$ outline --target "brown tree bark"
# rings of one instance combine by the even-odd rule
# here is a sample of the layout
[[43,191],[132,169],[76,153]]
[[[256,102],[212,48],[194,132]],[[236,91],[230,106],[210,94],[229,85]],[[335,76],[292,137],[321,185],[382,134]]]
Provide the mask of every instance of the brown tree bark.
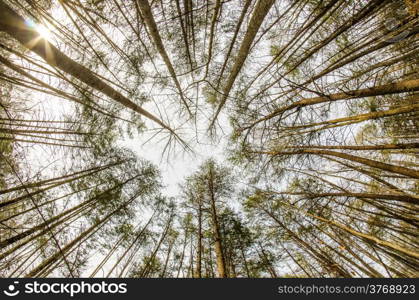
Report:
[[419,91],[419,79],[414,79],[412,80],[406,80],[402,81],[374,87],[350,91],[327,95],[311,98],[306,98],[295,102],[284,107],[278,109],[266,116],[257,120],[250,125],[243,128],[243,130],[249,129],[261,122],[266,121],[287,111],[293,109],[317,104],[321,103],[330,102],[347,99],[360,98],[383,95],[402,93],[417,91]]
[[213,229],[215,241],[215,249],[217,266],[218,276],[221,278],[225,278],[227,277],[225,264],[225,260],[221,235],[216,206],[216,202],[213,183],[214,181],[212,168],[210,166],[209,173],[209,179],[208,184],[210,196],[211,213]]
[[201,278],[202,276],[202,203],[201,199],[197,199],[198,201],[198,218],[197,239],[197,251],[196,268],[195,277],[197,278]]
[[273,4],[274,4],[275,0],[258,0],[248,26],[247,31],[240,46],[239,50],[223,91],[221,100],[219,104],[216,112],[211,123],[210,128],[212,128],[221,110],[226,102],[231,89],[241,69],[242,68],[249,53],[249,50],[254,39],[264,19],[268,13]]
[[158,118],[130,100],[93,74],[90,70],[68,57],[57,48],[45,39],[42,38],[38,32],[27,25],[24,19],[20,16],[1,0],[0,2],[0,30],[7,33],[21,43],[26,48],[42,57],[49,65],[56,67],[78,79],[89,86],[106,95],[117,102],[130,109],[151,120],[174,134],[174,132],[171,128]]
[[265,152],[261,151],[252,151],[251,153],[263,154],[274,155],[292,155],[311,154],[321,156],[330,156],[342,158],[348,160],[375,168],[390,172],[399,174],[407,176],[407,177],[419,179],[419,171],[399,166],[389,164],[365,158],[353,155],[335,151],[326,150],[306,149],[291,151],[269,151]]
[[173,80],[178,91],[182,101],[191,117],[192,113],[188,104],[185,98],[174,68],[166,51],[155,21],[149,4],[147,0],[137,0],[137,2],[147,26],[149,30],[154,43],[166,66]]

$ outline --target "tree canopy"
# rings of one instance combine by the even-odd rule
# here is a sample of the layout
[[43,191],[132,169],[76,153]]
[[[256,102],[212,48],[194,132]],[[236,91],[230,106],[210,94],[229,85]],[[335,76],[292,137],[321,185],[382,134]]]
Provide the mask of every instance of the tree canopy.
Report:
[[358,1],[336,0],[212,0],[208,1],[180,0],[0,0],[0,277],[222,277],[417,277],[419,268],[418,219],[419,193],[419,72],[419,2],[407,0],[378,0]]

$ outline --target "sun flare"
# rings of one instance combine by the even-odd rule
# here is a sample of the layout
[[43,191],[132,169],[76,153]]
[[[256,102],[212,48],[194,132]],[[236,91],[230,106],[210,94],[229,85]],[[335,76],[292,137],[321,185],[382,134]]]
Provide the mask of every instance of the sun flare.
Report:
[[33,21],[34,20],[29,19],[27,20],[25,20],[25,24],[30,28],[33,30],[35,30],[39,34],[41,38],[43,38],[47,40],[50,39],[51,35],[51,31],[48,28],[48,27],[42,24],[38,24]]
[[49,39],[51,37],[51,33],[49,29],[43,25],[38,25],[36,26],[36,30],[40,35],[40,36],[46,39]]
[[[207,294],[219,298],[223,295],[270,297],[319,294],[334,296],[355,294],[414,295],[419,289],[413,280],[419,277],[418,217],[419,199],[419,0],[136,0],[0,0],[0,276],[10,282],[2,292],[8,296],[59,293],[68,297],[98,293],[115,295],[123,300],[124,294],[149,292],[161,296],[184,296],[186,288],[195,297]],[[52,278],[68,278],[72,281],[33,285],[31,290],[17,278]],[[78,278],[97,278],[81,285]],[[260,280],[276,283],[259,288]],[[117,284],[106,278],[123,278]],[[343,277],[345,284],[334,284]],[[382,277],[386,284],[375,284]]]

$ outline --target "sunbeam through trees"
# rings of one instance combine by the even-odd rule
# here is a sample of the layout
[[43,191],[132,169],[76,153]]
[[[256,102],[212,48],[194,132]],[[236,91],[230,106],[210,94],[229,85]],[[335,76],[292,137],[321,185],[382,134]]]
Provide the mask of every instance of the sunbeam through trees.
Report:
[[247,278],[321,277],[370,278],[419,277],[419,162],[418,158],[419,140],[419,1],[401,0],[217,0],[205,1],[183,0],[0,0],[0,277],[22,277]]

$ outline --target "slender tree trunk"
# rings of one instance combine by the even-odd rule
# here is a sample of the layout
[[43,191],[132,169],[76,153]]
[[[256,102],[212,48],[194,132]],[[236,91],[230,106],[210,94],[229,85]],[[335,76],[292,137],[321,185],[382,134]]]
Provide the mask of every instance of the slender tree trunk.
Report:
[[250,278],[251,277],[250,272],[248,265],[247,259],[245,254],[244,251],[242,243],[240,243],[240,252],[242,256],[243,262],[245,269],[247,278]]
[[176,278],[179,278],[181,270],[182,270],[183,263],[185,255],[185,252],[187,244],[187,232],[185,229],[185,238],[183,244],[182,254],[181,255],[180,262],[177,273]]
[[298,149],[323,149],[350,150],[360,151],[381,150],[404,149],[414,149],[419,148],[419,143],[401,143],[399,144],[392,144],[370,145],[339,145],[335,146],[331,145],[327,146],[321,145],[311,145],[307,146],[303,145],[299,146],[292,146],[287,148]]
[[411,196],[406,195],[390,194],[384,194],[362,193],[353,193],[348,191],[346,192],[335,192],[321,193],[299,192],[271,192],[269,193],[284,195],[290,195],[303,196],[308,199],[320,198],[329,197],[353,197],[358,198],[377,199],[394,200],[408,203],[419,204],[419,197],[413,195]]
[[286,205],[293,209],[298,211],[303,214],[311,217],[318,220],[341,229],[348,233],[365,240],[373,244],[381,245],[415,258],[419,258],[419,252],[412,250],[404,248],[394,243],[385,241],[378,238],[374,236],[357,231],[345,225],[335,221],[318,216],[308,212],[302,211],[292,205]]
[[[152,221],[156,213],[156,211],[155,211],[141,230],[136,236],[134,240],[132,241],[130,245],[124,252],[121,256],[121,259],[126,257],[127,254],[140,239],[147,228]],[[121,260],[119,259],[108,272],[107,276],[105,277],[109,277],[115,269],[119,264]],[[125,265],[122,269],[119,274],[119,277],[122,277],[123,274],[128,265],[129,264],[125,264]],[[99,266],[98,266],[94,272],[89,276],[92,277],[97,273]]]
[[259,208],[263,211],[270,217],[282,228],[300,245],[301,245],[302,249],[306,248],[308,253],[316,259],[323,266],[330,271],[333,265],[335,270],[340,276],[345,277],[352,277],[348,272],[340,267],[337,263],[333,261],[322,253],[318,251],[292,231],[284,224],[273,214],[263,207],[259,206]]
[[209,65],[212,59],[213,45],[216,24],[217,18],[218,17],[221,6],[221,0],[214,0],[216,1],[214,11],[211,22],[209,37],[208,53],[208,57],[205,68],[204,80],[208,76]]
[[42,262],[28,273],[25,277],[33,277],[50,265],[56,261],[67,252],[86,237],[104,225],[112,216],[123,208],[127,206],[131,203],[136,199],[137,195],[134,196],[101,219],[93,225],[83,232],[76,238],[49,257]]
[[232,51],[235,44],[236,40],[237,37],[246,14],[249,8],[252,1],[253,0],[246,0],[240,16],[236,26],[235,31],[233,36],[228,50],[225,56],[224,62],[222,67],[220,73],[217,83],[217,91],[219,87],[226,67]]
[[[193,65],[191,56],[190,52],[190,48],[188,38],[186,29],[183,21],[181,8],[180,5],[179,0],[175,0],[176,4],[176,8],[179,16],[179,20],[182,32],[182,34],[185,46],[186,53],[190,67],[190,71],[194,70],[193,69]],[[185,6],[185,11],[187,11],[187,6]],[[187,15],[185,19],[188,20],[188,16]]]
[[406,105],[396,108],[387,110],[383,110],[376,112],[367,113],[353,116],[334,119],[316,123],[312,123],[305,125],[294,126],[290,127],[286,127],[286,129],[294,131],[298,129],[302,129],[315,127],[323,125],[325,126],[319,128],[308,131],[299,132],[297,131],[298,134],[302,134],[314,132],[318,132],[325,129],[334,128],[351,125],[362,122],[384,118],[391,117],[403,114],[413,113],[419,111],[419,104],[412,104],[410,105]]
[[61,70],[73,76],[89,86],[106,95],[117,102],[147,118],[173,133],[173,130],[159,119],[124,96],[96,76],[88,69],[71,59],[46,40],[42,38],[38,32],[27,25],[24,19],[15,12],[7,5],[2,1],[0,1],[0,30],[7,33],[18,41],[24,46],[44,59],[48,64]]
[[221,278],[225,278],[227,277],[225,265],[225,260],[222,242],[222,238],[221,236],[216,207],[213,183],[214,178],[213,177],[212,168],[210,168],[209,173],[209,186],[211,206],[211,213],[212,217],[213,229],[215,241],[215,249],[217,265],[218,276]]
[[166,51],[162,40],[158,30],[157,25],[152,14],[150,4],[149,6],[148,0],[136,0],[143,16],[145,22],[149,30],[154,43],[166,66],[173,80],[178,91],[182,101],[191,117],[192,113],[184,95],[181,87],[176,75],[174,68]]
[[201,199],[198,199],[199,204],[198,205],[198,220],[197,239],[197,253],[196,268],[196,272],[195,277],[200,278],[202,277],[202,203]]
[[261,122],[266,121],[287,111],[293,109],[328,102],[332,102],[340,100],[358,98],[362,98],[375,96],[382,95],[402,93],[417,91],[419,91],[419,79],[413,79],[411,80],[406,80],[398,82],[370,88],[355,90],[339,93],[322,96],[311,98],[306,98],[295,102],[291,104],[276,110],[272,113],[254,122],[250,125],[243,128],[243,130],[249,129]]
[[218,115],[226,102],[231,89],[239,73],[242,68],[249,53],[249,50],[254,39],[264,19],[268,13],[273,4],[274,4],[275,0],[258,0],[256,5],[245,35],[241,44],[233,66],[228,78],[225,86],[223,90],[222,97],[219,105],[211,123],[210,128],[214,125]]
[[259,152],[255,151],[250,153],[266,154],[271,155],[292,155],[311,154],[321,156],[329,156],[338,157],[343,159],[348,160],[365,165],[375,168],[390,172],[407,176],[407,177],[419,179],[419,171],[399,166],[389,164],[353,155],[340,152],[325,150],[305,149],[294,151],[288,151],[274,152],[276,151],[268,152]]
[[169,246],[167,252],[166,258],[163,270],[160,276],[161,278],[165,278],[166,274],[166,272],[172,249],[173,245],[174,245],[175,241],[172,241]]
[[278,277],[276,272],[273,266],[271,261],[269,260],[265,251],[262,245],[259,242],[259,245],[263,259],[268,267],[269,273],[270,273],[272,278],[276,278]]
[[11,192],[16,191],[23,189],[28,189],[42,186],[48,184],[52,184],[59,180],[66,179],[72,176],[74,180],[82,177],[74,177],[75,175],[79,175],[85,173],[89,174],[87,175],[92,175],[98,172],[123,163],[127,161],[128,160],[123,160],[125,161],[120,161],[106,165],[94,167],[80,171],[75,172],[65,175],[58,177],[30,183],[27,184],[14,187],[8,189],[0,190],[0,195]]
[[281,241],[279,242],[284,250],[287,254],[298,267],[306,274],[308,278],[309,278],[314,276],[311,276],[309,272],[300,264],[288,250],[283,244]]
[[149,258],[146,264],[142,270],[140,272],[140,278],[144,278],[147,276],[150,266],[150,265],[160,249],[160,248],[168,233],[172,222],[173,216],[171,216],[167,223],[163,233],[156,246],[152,254]]

